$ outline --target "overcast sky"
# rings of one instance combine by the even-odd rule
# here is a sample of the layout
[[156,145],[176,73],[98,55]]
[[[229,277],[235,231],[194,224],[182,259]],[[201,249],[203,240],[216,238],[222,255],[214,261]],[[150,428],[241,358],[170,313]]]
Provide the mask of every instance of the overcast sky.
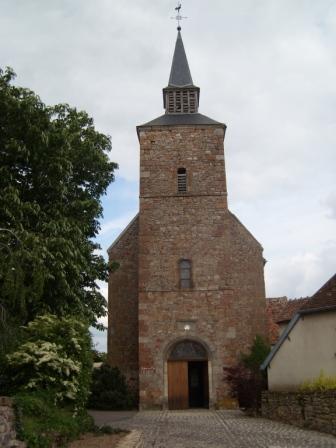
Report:
[[[336,272],[336,1],[329,0],[183,0],[183,14],[189,18],[183,22],[182,34],[194,82],[201,88],[200,112],[226,124],[225,154],[230,208],[262,244],[267,262],[265,272],[267,297],[286,295],[291,298],[311,295]],[[104,217],[100,239],[104,252],[138,210],[139,150],[135,127],[163,114],[161,89],[167,85],[176,36],[176,25],[173,20],[175,0],[146,1],[142,0],[0,0],[0,66],[12,66],[17,74],[17,84],[31,88],[48,104],[64,102],[85,110],[92,116],[98,129],[112,136],[113,146],[112,159],[120,164],[115,182],[104,199]],[[100,350],[106,349],[106,335],[101,333],[94,336]]]

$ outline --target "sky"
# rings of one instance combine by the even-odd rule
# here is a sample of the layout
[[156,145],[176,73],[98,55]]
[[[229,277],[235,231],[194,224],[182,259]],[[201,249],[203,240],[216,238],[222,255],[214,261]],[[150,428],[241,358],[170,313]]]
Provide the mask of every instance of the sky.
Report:
[[[287,296],[291,298],[311,295],[336,272],[336,1],[330,0],[183,0],[182,34],[194,83],[201,88],[200,112],[218,121],[226,123],[225,154],[230,208],[263,245],[266,260],[265,277],[267,297]],[[139,147],[135,127],[163,114],[162,89],[167,85],[176,37],[175,0],[146,1],[142,0],[0,0],[0,67],[11,66],[17,73],[16,85],[32,88],[46,104],[67,103],[87,112],[93,117],[98,130],[112,136],[113,149],[110,158],[119,164],[116,179],[103,199],[104,213],[99,238],[103,253],[138,211]],[[106,333],[93,331],[98,350],[106,350]],[[102,291],[107,295],[107,286],[102,284]]]

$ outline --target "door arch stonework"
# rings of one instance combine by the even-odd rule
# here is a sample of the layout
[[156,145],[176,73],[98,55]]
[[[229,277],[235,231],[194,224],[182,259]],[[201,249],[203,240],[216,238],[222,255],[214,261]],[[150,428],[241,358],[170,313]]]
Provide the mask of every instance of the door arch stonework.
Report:
[[215,402],[213,394],[214,390],[213,383],[213,353],[210,349],[208,344],[200,338],[196,337],[186,337],[180,337],[173,340],[168,343],[163,351],[164,375],[164,390],[163,409],[169,409],[168,402],[168,362],[181,360],[190,361],[202,361],[207,362],[208,382],[208,393],[209,407],[210,409],[214,408],[214,404]]
[[188,360],[188,361],[193,360],[197,360],[201,361],[208,360],[208,355],[207,351],[203,345],[197,341],[185,339],[174,344],[170,351],[168,359],[169,361]]

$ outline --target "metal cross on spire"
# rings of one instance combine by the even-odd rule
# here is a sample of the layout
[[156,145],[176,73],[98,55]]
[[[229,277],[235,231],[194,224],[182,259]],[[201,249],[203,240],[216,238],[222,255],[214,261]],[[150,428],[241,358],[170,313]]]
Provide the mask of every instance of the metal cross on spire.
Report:
[[177,30],[180,31],[181,31],[181,22],[183,19],[187,19],[187,17],[183,17],[181,14],[181,10],[182,6],[181,2],[179,0],[177,7],[175,7],[175,10],[177,13],[175,17],[173,17],[171,18],[177,20],[178,24]]

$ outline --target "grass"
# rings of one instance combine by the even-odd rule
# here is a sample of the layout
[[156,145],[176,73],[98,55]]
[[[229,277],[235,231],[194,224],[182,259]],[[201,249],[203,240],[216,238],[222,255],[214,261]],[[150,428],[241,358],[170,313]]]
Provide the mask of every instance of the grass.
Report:
[[24,393],[18,394],[14,397],[16,409],[18,426],[17,431],[19,438],[27,443],[27,448],[50,448],[55,441],[58,447],[65,447],[69,441],[76,439],[82,434],[86,432],[95,432],[96,428],[92,419],[85,410],[77,414],[72,407],[56,407],[47,393],[36,392],[34,393]]
[[306,381],[300,386],[300,390],[302,391],[315,392],[319,391],[321,392],[331,390],[336,390],[336,376],[326,376],[323,370],[321,370],[320,373],[319,377],[316,378],[311,381]]

